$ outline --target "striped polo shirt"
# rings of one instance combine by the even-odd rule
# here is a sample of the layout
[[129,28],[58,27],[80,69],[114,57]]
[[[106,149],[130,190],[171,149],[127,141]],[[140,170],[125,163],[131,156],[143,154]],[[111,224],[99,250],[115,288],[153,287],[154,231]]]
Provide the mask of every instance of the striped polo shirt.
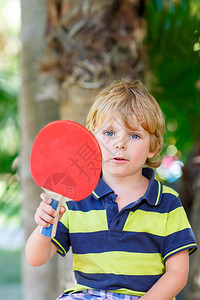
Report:
[[191,253],[197,249],[195,238],[184,209],[181,203],[177,192],[163,184],[155,178],[153,169],[148,168],[143,168],[143,175],[149,179],[149,185],[147,191],[141,198],[125,207],[120,212],[115,201],[117,196],[111,188],[101,179],[93,193],[88,197],[78,202],[74,201],[70,201],[66,203],[66,211],[58,225],[56,236],[52,240],[58,247],[58,253],[64,256],[71,245],[73,254],[73,266],[77,283],[70,291],[73,292],[88,289],[94,289],[112,291],[137,296],[141,296],[145,294],[165,272],[165,261],[171,256],[186,249]]

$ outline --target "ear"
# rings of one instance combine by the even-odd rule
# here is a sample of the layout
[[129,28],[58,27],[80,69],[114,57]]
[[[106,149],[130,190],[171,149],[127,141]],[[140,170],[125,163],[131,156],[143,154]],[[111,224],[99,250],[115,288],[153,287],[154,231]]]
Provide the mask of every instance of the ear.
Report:
[[161,148],[160,143],[155,151],[149,151],[147,158],[151,159],[152,158],[160,153]]
[[150,159],[152,158],[156,155],[157,151],[153,152],[149,152],[148,156],[146,157]]

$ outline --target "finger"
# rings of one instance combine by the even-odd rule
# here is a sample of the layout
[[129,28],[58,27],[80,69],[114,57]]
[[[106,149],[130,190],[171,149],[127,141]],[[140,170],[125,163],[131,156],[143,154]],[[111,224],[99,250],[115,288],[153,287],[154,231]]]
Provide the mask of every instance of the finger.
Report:
[[54,224],[55,220],[55,218],[44,211],[39,207],[36,211],[35,218],[35,220],[37,224],[42,226],[45,227],[49,226],[50,224]]
[[52,224],[46,222],[46,221],[42,219],[36,214],[35,213],[35,218],[34,216],[36,224],[41,226],[42,227],[48,227]]
[[51,224],[42,219],[38,213],[36,212],[34,216],[35,221],[37,225],[39,225],[43,227],[49,227],[50,225]]
[[49,204],[51,204],[52,201],[50,197],[47,193],[41,193],[40,198],[45,202]]
[[55,209],[49,204],[43,201],[42,201],[39,206],[39,210],[40,209],[49,215],[53,217],[57,216],[55,215],[57,214]]
[[40,217],[45,220],[45,221],[50,222],[54,219],[57,214],[57,212],[49,205],[45,203],[41,203],[41,205],[38,209],[37,212]]

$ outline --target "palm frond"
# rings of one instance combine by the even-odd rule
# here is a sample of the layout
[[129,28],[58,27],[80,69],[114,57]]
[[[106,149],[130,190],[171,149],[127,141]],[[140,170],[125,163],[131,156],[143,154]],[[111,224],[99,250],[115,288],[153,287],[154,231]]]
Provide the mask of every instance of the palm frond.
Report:
[[199,37],[200,20],[197,14],[192,14],[190,9],[191,1],[181,0],[183,1],[159,1],[155,0],[149,2],[146,8],[147,34],[146,43],[151,81],[151,86],[152,92],[162,106],[167,120],[172,119],[176,119],[178,124],[177,130],[174,132],[167,131],[167,135],[170,140],[173,135],[176,139],[177,145],[184,152],[183,159],[187,157],[193,146],[195,140],[199,138],[200,134],[199,130],[200,112],[200,90],[197,85],[200,79],[200,58],[197,52],[194,52],[194,45]]

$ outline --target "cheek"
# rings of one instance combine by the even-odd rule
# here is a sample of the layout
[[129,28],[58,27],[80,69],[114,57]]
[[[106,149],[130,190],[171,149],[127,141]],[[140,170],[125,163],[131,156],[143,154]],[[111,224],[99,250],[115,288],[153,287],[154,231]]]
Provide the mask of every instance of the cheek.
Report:
[[105,161],[110,155],[110,151],[104,146],[100,146],[102,154],[102,159]]
[[104,137],[96,135],[97,136],[95,136],[99,144],[102,154],[102,156],[108,156],[109,154],[113,154],[111,153],[113,148],[112,144],[110,140],[106,139],[106,137]]
[[104,142],[98,135],[96,136],[95,136],[99,144],[101,151],[102,155],[102,159],[104,159],[104,157],[106,154],[106,148],[104,144]]

